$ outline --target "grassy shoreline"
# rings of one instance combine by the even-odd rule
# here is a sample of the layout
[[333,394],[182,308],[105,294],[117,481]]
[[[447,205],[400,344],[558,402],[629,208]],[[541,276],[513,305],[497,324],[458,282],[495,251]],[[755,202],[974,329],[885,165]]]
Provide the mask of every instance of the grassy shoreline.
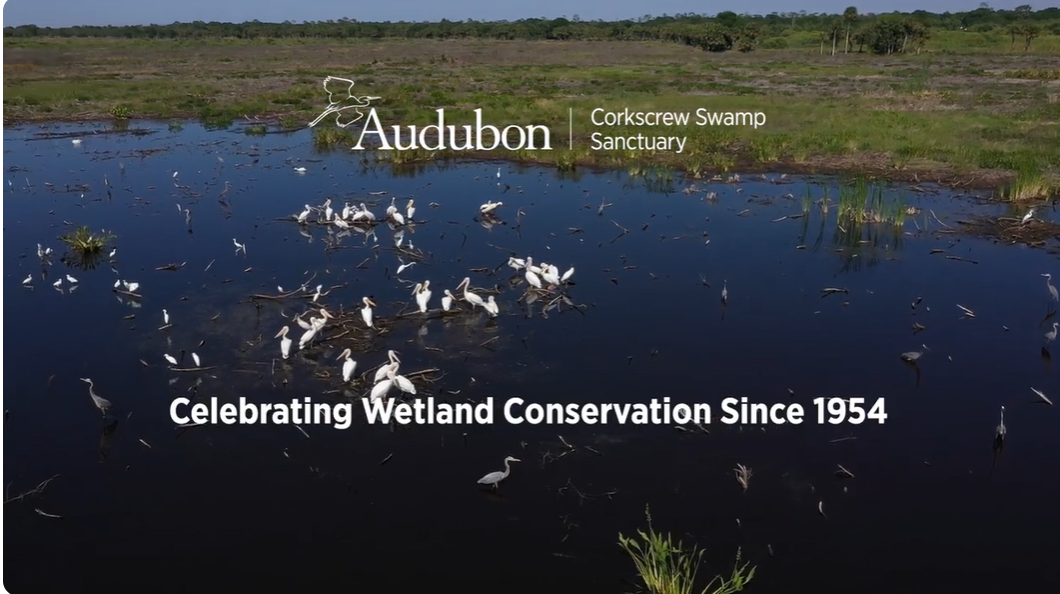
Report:
[[[195,119],[220,127],[236,121],[274,129],[299,129],[318,114],[326,100],[320,81],[330,74],[354,79],[360,92],[384,97],[377,105],[387,124],[432,124],[437,107],[446,107],[447,124],[463,125],[478,106],[492,125],[544,123],[552,128],[554,149],[566,146],[568,108],[575,109],[575,150],[511,154],[509,158],[558,166],[667,167],[709,177],[730,172],[860,173],[895,179],[980,187],[1009,186],[1007,196],[1017,200],[1043,197],[1057,190],[1060,158],[1060,57],[1029,53],[878,56],[855,53],[831,56],[806,49],[710,54],[672,43],[620,41],[549,41],[405,40],[334,42],[285,40],[187,42],[99,39],[5,40],[4,123],[149,119],[162,120]],[[662,127],[590,129],[588,111],[598,107],[610,110],[719,111],[763,111],[769,119],[763,128]],[[588,135],[595,130],[611,135],[687,136],[685,152],[589,151]],[[341,146],[348,140],[333,127],[315,129],[318,147]],[[453,156],[422,152],[400,156],[405,161]]]

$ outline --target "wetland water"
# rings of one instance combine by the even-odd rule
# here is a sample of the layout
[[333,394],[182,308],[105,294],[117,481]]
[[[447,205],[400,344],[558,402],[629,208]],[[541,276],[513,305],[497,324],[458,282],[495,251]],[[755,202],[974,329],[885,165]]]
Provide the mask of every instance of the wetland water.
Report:
[[[480,162],[398,175],[349,153],[313,154],[309,134],[252,136],[143,124],[146,135],[93,135],[93,126],[4,129],[4,481],[9,499],[58,474],[40,493],[4,505],[5,585],[14,592],[105,585],[116,591],[198,591],[290,581],[313,586],[495,584],[490,591],[621,592],[638,579],[616,536],[644,529],[647,504],[655,527],[706,548],[704,575],[728,572],[737,548],[759,569],[750,589],[757,592],[925,592],[1054,587],[1060,434],[1056,409],[1036,402],[1031,386],[1060,398],[1057,369],[1041,352],[1049,299],[1041,273],[1060,274],[1057,258],[1041,250],[964,237],[943,227],[974,214],[1022,215],[951,196],[888,190],[887,198],[921,210],[903,223],[858,227],[840,220],[834,181],[827,214],[818,206],[828,182],[745,180],[738,184],[676,179],[669,194],[623,171],[560,177],[553,169]],[[420,395],[460,402],[518,397],[537,402],[719,402],[727,396],[806,405],[811,420],[796,426],[647,426],[367,426],[357,405],[352,428],[269,426],[206,426],[176,431],[168,409],[174,397],[281,403],[300,396],[340,403],[365,394],[388,349],[397,350]],[[381,218],[392,197],[416,199],[416,224],[404,234],[424,256],[399,275],[392,230],[380,223],[373,237],[316,224],[301,228],[290,218],[306,205],[365,203]],[[506,252],[575,269],[568,305],[540,313],[549,296],[526,307]],[[450,316],[416,314],[410,283],[431,280],[432,308],[467,275],[480,293],[497,286],[500,315],[491,321],[481,308]],[[66,222],[116,233],[114,259],[87,271],[61,263]],[[886,424],[817,425],[810,402],[817,396],[885,398]],[[299,349],[293,314],[308,311],[316,284],[329,311],[352,315],[351,333]],[[162,356],[183,351],[200,355],[205,372],[172,372]],[[497,495],[483,492],[475,480],[519,457]],[[348,345],[366,378],[342,387],[340,351]],[[103,423],[81,376],[114,404],[117,425]],[[492,228],[479,224],[478,206],[487,200],[504,201]],[[380,331],[366,331],[356,311],[371,296]],[[1009,436],[999,457],[991,447],[1002,404]],[[307,283],[310,292],[281,300],[247,298]],[[275,333],[292,325],[293,353],[284,363]],[[115,279],[140,282],[138,301],[113,292]],[[737,463],[754,469],[746,493],[733,477]],[[928,346],[916,370],[898,356]],[[49,267],[40,265],[36,244],[55,249]],[[822,298],[824,287],[848,289]],[[856,476],[837,478],[838,464]],[[976,312],[965,320],[957,303]]]

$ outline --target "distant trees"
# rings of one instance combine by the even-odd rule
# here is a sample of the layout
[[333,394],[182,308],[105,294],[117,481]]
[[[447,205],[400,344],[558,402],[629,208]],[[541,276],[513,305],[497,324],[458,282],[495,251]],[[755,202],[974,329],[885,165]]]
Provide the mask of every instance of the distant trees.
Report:
[[1060,35],[1060,6],[1036,11],[1028,4],[1009,10],[995,10],[984,3],[974,11],[935,14],[921,10],[910,13],[861,14],[855,6],[848,7],[840,14],[793,12],[750,15],[724,11],[712,16],[691,13],[659,16],[647,15],[619,21],[586,21],[577,17],[548,19],[540,18],[511,21],[363,22],[349,18],[327,21],[270,23],[255,21],[239,23],[201,22],[123,26],[81,26],[56,28],[27,25],[4,28],[4,38],[61,37],[97,37],[189,40],[213,38],[259,39],[266,38],[310,39],[402,39],[661,40],[685,44],[708,52],[753,51],[760,47],[787,47],[790,34],[818,32],[822,55],[830,42],[832,56],[838,52],[838,41],[844,40],[844,54],[855,48],[882,54],[921,51],[932,30],[984,32],[1008,32],[1013,50],[1020,39],[1026,51],[1034,40],[1046,32]]

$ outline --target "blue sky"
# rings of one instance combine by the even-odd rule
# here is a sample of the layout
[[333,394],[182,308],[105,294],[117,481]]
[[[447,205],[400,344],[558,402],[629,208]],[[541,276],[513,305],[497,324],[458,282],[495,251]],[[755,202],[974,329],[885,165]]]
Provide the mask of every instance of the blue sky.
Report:
[[[746,0],[739,2],[710,2],[702,0],[656,0],[649,2],[630,0],[545,0],[511,3],[494,0],[356,0],[300,0],[296,2],[245,0],[9,0],[4,3],[2,23],[6,26],[33,24],[44,26],[150,24],[167,24],[176,21],[217,21],[240,22],[252,20],[271,22],[337,19],[347,17],[363,21],[464,19],[489,20],[515,19],[542,16],[551,18],[577,15],[586,20],[632,18],[647,14],[660,15],[686,12],[711,13],[727,10],[757,14],[806,10],[810,12],[839,12],[848,5],[855,5],[863,12],[910,11],[930,7],[936,12],[973,10],[979,5],[979,0],[866,0],[861,2],[848,0]],[[988,3],[994,8],[1009,9],[1028,2],[1024,0],[995,0]],[[1030,0],[1030,4],[1036,8],[1044,8],[1052,4],[1044,0]]]

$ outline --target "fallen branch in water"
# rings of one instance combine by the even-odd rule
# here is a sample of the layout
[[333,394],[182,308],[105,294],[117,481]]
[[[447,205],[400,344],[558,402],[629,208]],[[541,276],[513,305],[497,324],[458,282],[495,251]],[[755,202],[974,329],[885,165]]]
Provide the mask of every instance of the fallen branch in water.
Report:
[[[35,495],[40,494],[48,485],[52,481],[60,475],[57,474],[45,480],[40,483],[34,488],[25,492],[24,492],[17,496],[5,499],[4,504],[11,502],[24,500],[26,498]],[[9,482],[8,489],[10,486]]]

